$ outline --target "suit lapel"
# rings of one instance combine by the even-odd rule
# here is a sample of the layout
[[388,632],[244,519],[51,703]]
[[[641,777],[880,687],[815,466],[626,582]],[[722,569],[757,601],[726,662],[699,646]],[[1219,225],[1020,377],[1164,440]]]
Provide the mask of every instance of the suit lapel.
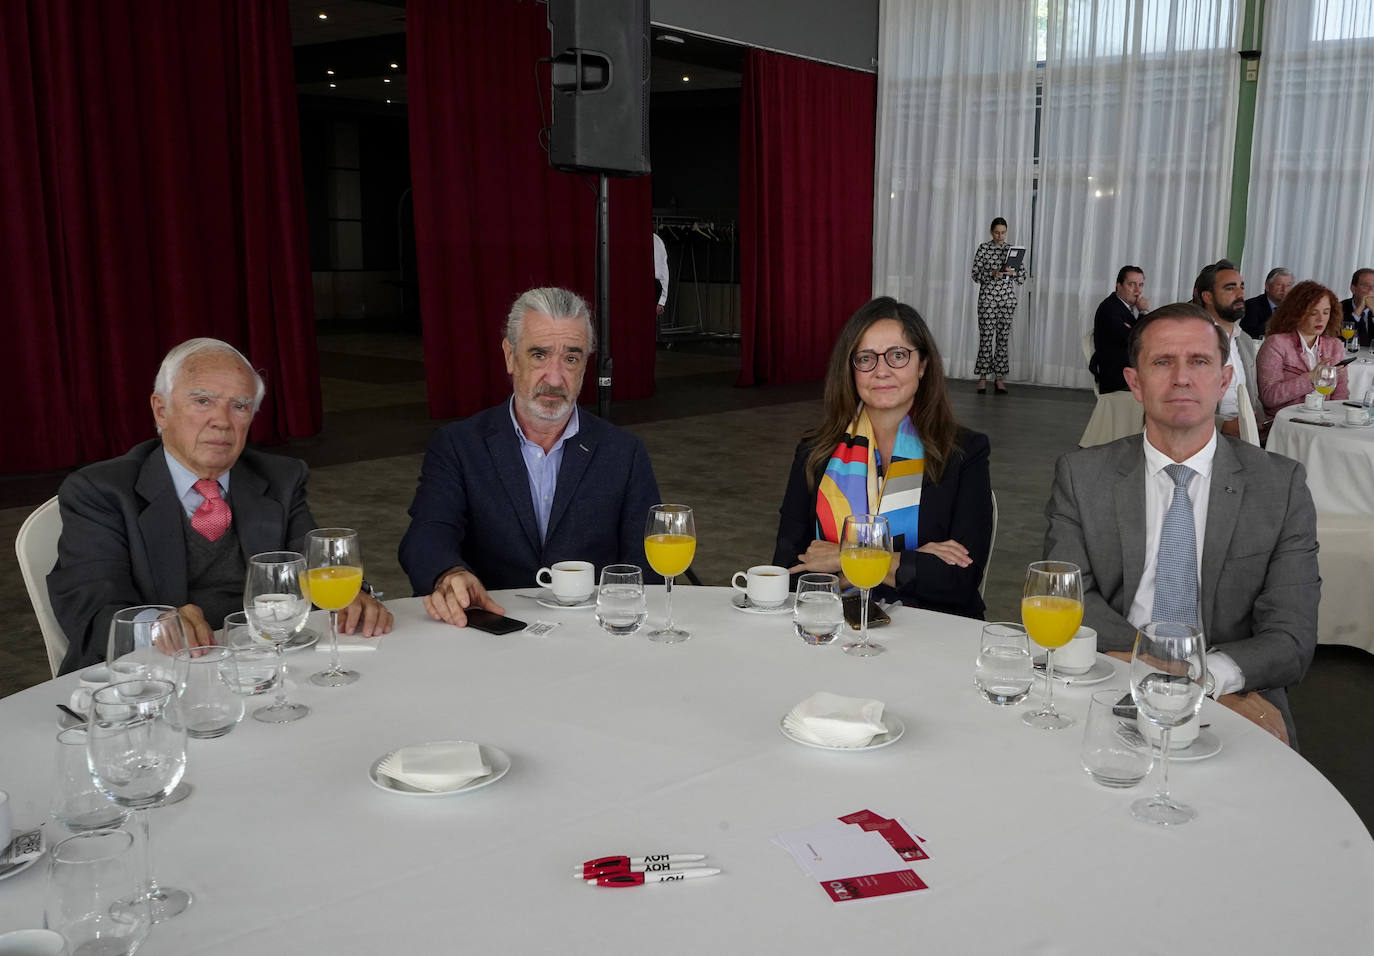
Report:
[[183,507],[176,495],[162,447],[160,443],[145,460],[135,485],[135,491],[146,503],[139,515],[138,522],[153,578],[157,585],[156,593],[170,604],[180,605],[186,603],[187,587]]
[[1113,488],[1115,515],[1120,541],[1122,563],[1122,615],[1128,613],[1140,584],[1145,560],[1145,463],[1141,438],[1136,438],[1123,444],[1117,460],[1117,476]]
[[233,524],[245,562],[255,554],[279,550],[285,546],[278,504],[266,496],[269,485],[265,477],[250,468],[241,459],[230,472],[229,501],[233,516]]
[[485,443],[494,465],[494,473],[498,476],[521,527],[535,554],[541,553],[542,545],[534,512],[526,466],[519,448],[514,428],[508,416],[497,416],[495,425],[485,435]]
[[[572,500],[592,458],[596,447],[596,440],[580,429],[578,434],[565,442],[546,538],[551,541],[560,521]],[[583,425],[587,422],[584,415],[581,420]]]
[[1206,634],[1212,633],[1211,623],[1220,574],[1231,544],[1241,510],[1245,484],[1245,476],[1238,460],[1226,439],[1219,435],[1210,482],[1201,571],[1200,596],[1201,623]]

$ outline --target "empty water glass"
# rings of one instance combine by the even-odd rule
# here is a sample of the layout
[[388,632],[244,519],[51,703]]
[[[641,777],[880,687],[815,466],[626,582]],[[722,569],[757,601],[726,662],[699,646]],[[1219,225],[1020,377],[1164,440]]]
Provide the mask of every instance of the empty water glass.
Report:
[[[1126,713],[1134,714],[1135,708],[1128,692],[1118,689],[1095,692],[1092,696],[1086,723],[1080,763],[1098,784],[1111,788],[1128,788],[1136,785],[1149,774],[1153,761],[1153,752],[1136,728],[1134,716],[1126,717]],[[1121,715],[1115,711],[1122,707]]]
[[844,620],[838,577],[828,573],[804,573],[798,580],[793,619],[795,633],[806,643],[812,645],[828,645],[836,640]]
[[95,783],[89,768],[87,756],[87,732],[85,726],[68,728],[57,735],[57,760],[50,807],[51,816],[70,830],[79,832],[117,827],[124,822],[127,812],[113,802]]
[[231,648],[219,644],[178,650],[174,655],[174,663],[177,710],[189,736],[195,738],[213,738],[229,733],[244,717],[244,703],[238,689],[240,685],[235,657]]
[[1022,701],[1027,695],[1033,682],[1032,662],[1026,630],[1021,625],[1009,622],[998,622],[985,625],[982,631],[980,647],[975,666],[975,684],[986,700],[999,705],[1011,705]]
[[642,569],[633,565],[615,564],[606,566],[602,572],[596,607],[596,620],[605,631],[616,636],[624,636],[635,633],[644,623],[647,617],[647,608]]
[[151,924],[147,899],[139,894],[133,836],[125,830],[104,830],[74,835],[58,843],[51,851],[43,927],[61,933],[69,943],[73,953],[132,954],[146,938]]

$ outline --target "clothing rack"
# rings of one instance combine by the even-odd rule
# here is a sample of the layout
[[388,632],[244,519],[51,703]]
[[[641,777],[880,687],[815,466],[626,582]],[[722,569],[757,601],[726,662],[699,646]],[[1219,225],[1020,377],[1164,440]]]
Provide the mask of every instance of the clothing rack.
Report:
[[[658,326],[658,341],[664,344],[681,337],[734,339],[740,338],[740,321],[738,251],[738,223],[735,219],[684,215],[656,214],[653,218],[654,231],[663,239],[669,261],[669,292],[668,307]],[[684,298],[690,306],[683,309]]]

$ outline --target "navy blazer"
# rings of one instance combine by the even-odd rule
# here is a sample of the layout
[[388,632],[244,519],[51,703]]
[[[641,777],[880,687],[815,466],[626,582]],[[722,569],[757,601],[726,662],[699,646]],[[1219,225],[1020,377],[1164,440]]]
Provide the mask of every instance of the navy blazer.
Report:
[[[993,526],[989,463],[990,445],[986,435],[960,428],[958,441],[939,483],[932,482],[928,471],[922,481],[917,545],[954,539],[966,547],[973,564],[964,569],[948,564],[934,554],[904,550],[896,573],[896,588],[881,586],[872,591],[878,600],[898,600],[908,605],[982,620],[985,607],[979,588],[988,559]],[[782,504],[773,564],[791,568],[817,537],[816,486],[807,484],[806,461],[812,447],[804,440],[797,447]],[[823,463],[814,481],[825,471]]]
[[1258,340],[1264,337],[1267,323],[1273,312],[1266,293],[1247,299],[1245,303],[1245,315],[1240,324],[1242,330],[1251,337]]
[[[54,612],[70,644],[59,672],[63,673],[105,661],[109,623],[116,610],[142,604],[162,604],[180,607],[188,602],[184,506],[177,497],[160,439],[139,444],[123,456],[87,466],[65,478],[58,493],[62,522],[57,564],[46,580]],[[233,513],[233,526],[245,560],[257,553],[284,549],[303,551],[305,534],[316,527],[306,500],[307,467],[299,460],[245,449],[230,471],[228,500]]]
[[563,560],[587,560],[600,568],[609,563],[632,563],[646,569],[646,580],[653,579],[645,558],[643,540],[648,510],[661,500],[646,449],[638,437],[580,409],[578,433],[565,443],[546,538],[541,542],[527,472],[507,402],[438,429],[427,451],[410,513],[412,521],[399,547],[399,559],[417,595],[430,594],[439,576],[457,566],[471,571],[487,589],[534,587],[538,568]]
[[1093,332],[1094,353],[1088,367],[1096,379],[1099,394],[1129,390],[1124,378],[1124,369],[1129,363],[1128,343],[1132,326],[1138,319],[1133,317],[1129,308],[1116,293],[1112,293],[1099,304],[1095,313]]
[[[1356,320],[1357,342],[1362,347],[1368,347],[1374,343],[1374,314],[1364,313]],[[1341,300],[1342,314],[1342,321],[1351,318],[1354,314],[1353,297]]]

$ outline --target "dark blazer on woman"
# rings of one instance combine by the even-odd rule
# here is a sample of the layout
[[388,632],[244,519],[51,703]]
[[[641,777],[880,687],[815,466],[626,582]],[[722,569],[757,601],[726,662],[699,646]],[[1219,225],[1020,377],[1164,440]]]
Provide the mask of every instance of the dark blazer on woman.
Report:
[[[982,620],[985,607],[979,588],[989,556],[989,546],[993,528],[989,463],[990,445],[986,435],[960,428],[958,440],[939,484],[932,481],[928,473],[922,482],[917,545],[953,539],[966,547],[973,564],[966,568],[949,565],[933,554],[904,549],[896,575],[897,587],[878,586],[872,593],[879,600],[900,600],[903,604]],[[807,485],[806,461],[812,447],[803,440],[796,449],[782,505],[773,563],[785,567],[792,567],[817,537],[816,489]],[[818,484],[826,462],[813,477]]]

